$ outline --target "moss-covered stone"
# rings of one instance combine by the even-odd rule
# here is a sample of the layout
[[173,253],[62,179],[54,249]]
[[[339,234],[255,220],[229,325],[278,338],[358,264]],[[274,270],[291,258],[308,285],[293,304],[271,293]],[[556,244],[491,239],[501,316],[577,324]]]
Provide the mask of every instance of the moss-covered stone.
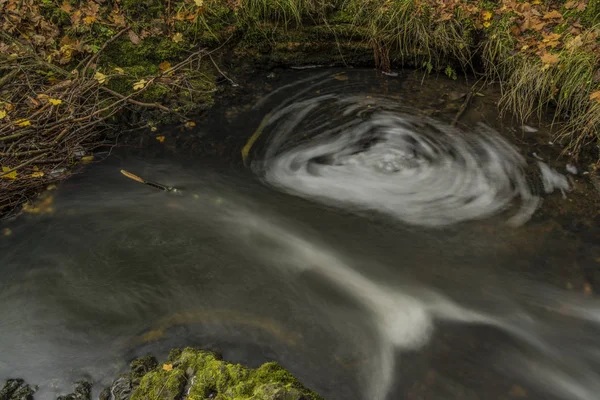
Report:
[[233,364],[222,360],[215,353],[189,348],[171,353],[168,363],[158,367],[146,374],[131,396],[131,400],[154,399],[171,400],[183,398],[189,400],[215,399],[220,400],[323,400],[320,396],[307,389],[294,377],[290,373],[274,362],[266,363],[256,369],[251,369],[238,364]]

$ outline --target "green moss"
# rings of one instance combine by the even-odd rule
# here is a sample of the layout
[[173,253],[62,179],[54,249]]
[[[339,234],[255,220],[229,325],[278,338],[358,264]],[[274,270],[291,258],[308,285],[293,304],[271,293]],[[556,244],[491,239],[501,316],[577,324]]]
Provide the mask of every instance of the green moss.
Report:
[[291,374],[275,363],[267,363],[255,370],[239,365],[223,361],[214,353],[187,348],[185,350],[170,352],[168,368],[159,367],[146,375],[132,396],[131,400],[152,399],[172,400],[184,397],[188,400],[203,400],[209,398],[220,400],[323,400],[320,396],[303,387]]
[[174,369],[170,371],[158,369],[145,375],[142,379],[138,387],[131,396],[131,400],[174,400],[180,397],[184,389],[187,380],[184,371],[180,369]]

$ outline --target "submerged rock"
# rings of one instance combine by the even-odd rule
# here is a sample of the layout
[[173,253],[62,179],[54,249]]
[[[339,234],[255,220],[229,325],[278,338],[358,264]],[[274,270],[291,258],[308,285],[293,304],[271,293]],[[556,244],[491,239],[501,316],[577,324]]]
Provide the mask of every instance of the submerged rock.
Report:
[[91,400],[91,392],[92,384],[85,381],[81,381],[76,383],[74,392],[70,394],[58,397],[57,400]]
[[8,379],[0,391],[0,400],[29,400],[33,399],[33,395],[37,389],[37,387],[31,387],[27,384],[21,379]]

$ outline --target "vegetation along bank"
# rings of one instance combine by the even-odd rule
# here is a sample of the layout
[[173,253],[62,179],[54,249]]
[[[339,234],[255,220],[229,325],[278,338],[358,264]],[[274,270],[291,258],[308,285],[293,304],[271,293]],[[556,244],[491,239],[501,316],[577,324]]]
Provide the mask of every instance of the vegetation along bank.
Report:
[[128,128],[153,126],[168,121],[194,126],[192,118],[211,105],[220,82],[230,85],[243,64],[264,67],[316,64],[331,65],[375,66],[385,72],[394,67],[409,66],[423,69],[427,73],[444,73],[453,78],[462,73],[474,78],[475,85],[497,80],[503,88],[500,108],[527,122],[549,109],[554,113],[557,134],[574,156],[584,151],[598,158],[600,119],[600,0],[469,1],[465,0],[0,0],[0,217],[19,205],[34,212],[26,203],[41,189],[66,177],[73,166],[94,160],[94,151],[114,145],[117,135]]

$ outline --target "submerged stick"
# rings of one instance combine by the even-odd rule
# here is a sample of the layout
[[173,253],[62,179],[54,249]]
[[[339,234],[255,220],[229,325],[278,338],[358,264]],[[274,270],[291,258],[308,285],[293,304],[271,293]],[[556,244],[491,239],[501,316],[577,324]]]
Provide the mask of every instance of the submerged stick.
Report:
[[144,179],[136,175],[125,170],[120,170],[121,173],[128,178],[160,190],[162,190],[168,192],[181,192],[177,188],[169,186],[154,182],[144,180]]
[[455,126],[465,111],[471,100],[473,96],[475,90],[471,90],[467,95],[464,102],[463,103],[459,109],[452,122],[451,121],[451,126]]

